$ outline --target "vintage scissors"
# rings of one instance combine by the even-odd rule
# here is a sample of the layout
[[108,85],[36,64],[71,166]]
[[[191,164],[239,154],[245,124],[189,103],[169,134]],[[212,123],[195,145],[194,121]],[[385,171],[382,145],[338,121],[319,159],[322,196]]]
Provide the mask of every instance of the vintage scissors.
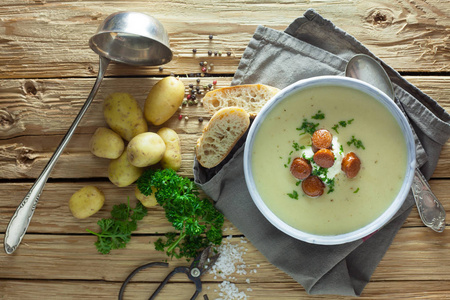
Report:
[[[220,254],[211,255],[212,249],[210,245],[197,256],[189,267],[185,267],[183,266],[174,268],[174,270],[168,274],[155,291],[150,297],[149,300],[155,299],[157,295],[163,288],[168,282],[172,276],[178,273],[185,273],[188,277],[196,286],[196,291],[190,299],[192,300],[196,299],[198,295],[202,290],[202,283],[200,277],[212,267],[217,260]],[[146,264],[137,268],[133,271],[129,275],[124,282],[120,290],[118,299],[122,300],[125,289],[127,285],[136,274],[140,271],[153,266],[161,266],[168,267],[170,264],[163,262],[155,262]],[[204,295],[204,299],[207,300],[208,299],[207,295]]]

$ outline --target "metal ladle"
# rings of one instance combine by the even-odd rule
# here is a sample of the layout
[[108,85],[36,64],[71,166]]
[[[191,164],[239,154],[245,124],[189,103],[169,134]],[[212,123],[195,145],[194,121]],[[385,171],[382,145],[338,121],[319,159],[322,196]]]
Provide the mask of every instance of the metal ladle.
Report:
[[[444,208],[432,191],[424,177],[418,168],[416,168],[412,185],[412,189],[416,205],[421,219],[426,226],[437,232],[443,232],[445,228],[445,223],[446,213]],[[395,96],[392,83],[388,75],[384,69],[376,60],[369,56],[362,54],[358,54],[351,58],[347,65],[345,73],[346,76],[361,80],[374,86],[383,92],[393,100],[395,99]]]
[[80,121],[95,97],[110,61],[114,61],[132,65],[153,66],[168,63],[173,57],[172,52],[169,47],[169,40],[168,35],[162,24],[156,19],[143,13],[133,12],[118,12],[108,16],[98,28],[96,32],[89,40],[89,45],[100,57],[99,69],[96,81],[87,99],[65,136],[42,172],[11,218],[6,231],[4,241],[4,246],[6,254],[12,254],[19,245],[27,230],[40,196],[49,176],[59,157],[68,143]]

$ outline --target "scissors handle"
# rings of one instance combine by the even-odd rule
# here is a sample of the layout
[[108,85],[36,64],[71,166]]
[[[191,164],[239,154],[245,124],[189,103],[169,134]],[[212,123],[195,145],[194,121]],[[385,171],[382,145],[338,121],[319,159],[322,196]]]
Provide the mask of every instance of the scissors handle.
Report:
[[173,276],[178,273],[184,273],[188,276],[190,280],[194,282],[196,286],[196,290],[190,300],[195,300],[202,289],[202,284],[199,278],[197,277],[192,276],[191,271],[191,269],[187,267],[177,267],[171,272],[170,272],[151,296],[148,300],[154,300],[155,298],[158,294],[164,287]]

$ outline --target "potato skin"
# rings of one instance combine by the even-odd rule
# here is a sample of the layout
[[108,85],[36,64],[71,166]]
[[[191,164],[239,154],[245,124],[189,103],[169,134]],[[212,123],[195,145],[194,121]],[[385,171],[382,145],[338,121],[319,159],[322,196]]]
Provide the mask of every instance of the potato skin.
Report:
[[91,153],[98,157],[110,159],[115,159],[119,157],[123,152],[125,147],[123,139],[116,133],[110,129],[103,127],[99,127],[90,139],[89,146]]
[[137,101],[129,94],[125,93],[112,93],[103,101],[103,110],[105,119],[110,128],[126,140],[129,141],[135,136],[141,133],[148,131],[148,125],[143,115],[143,112]]
[[156,189],[152,187],[152,193],[150,196],[146,196],[140,192],[140,191],[136,185],[135,190],[135,195],[137,199],[141,202],[143,206],[148,207],[152,207],[158,204],[155,196]]
[[181,166],[181,151],[180,140],[178,134],[173,130],[167,127],[162,127],[164,128],[159,129],[157,133],[163,140],[166,146],[166,150],[160,162],[163,168],[169,168],[178,171]]
[[72,195],[69,201],[69,208],[75,218],[81,219],[85,219],[99,211],[102,207],[104,203],[105,199],[103,192],[95,186],[85,186],[76,192]]
[[155,125],[160,125],[167,121],[177,110],[180,106],[184,98],[185,90],[183,82],[178,78],[171,76],[164,78],[154,85],[150,91],[145,101],[144,112],[146,120]]
[[147,133],[142,133],[136,136],[131,140],[127,146],[127,154],[128,160],[133,166],[140,167],[146,167],[158,163],[162,158],[166,149],[166,146],[163,140],[158,134],[151,132],[145,132]]
[[142,174],[144,170],[130,164],[127,157],[127,150],[125,150],[119,158],[114,160],[111,160],[108,169],[108,177],[111,182],[115,185],[119,187],[124,187],[129,185],[135,182]]

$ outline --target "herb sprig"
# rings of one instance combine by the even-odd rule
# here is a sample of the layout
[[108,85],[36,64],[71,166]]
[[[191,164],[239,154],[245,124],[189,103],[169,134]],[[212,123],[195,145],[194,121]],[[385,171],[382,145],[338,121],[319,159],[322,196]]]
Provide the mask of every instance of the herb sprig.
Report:
[[147,210],[139,201],[134,209],[130,207],[128,198],[128,204],[123,203],[118,205],[114,205],[111,212],[111,218],[106,219],[106,218],[100,220],[96,223],[100,226],[101,231],[98,233],[92,231],[86,228],[86,231],[98,237],[97,241],[94,243],[98,251],[103,254],[108,254],[111,250],[116,249],[125,248],[127,243],[131,240],[131,233],[137,229],[137,221],[142,220],[147,214]]
[[361,149],[365,150],[365,148],[361,140],[355,138],[355,136],[352,136],[351,140],[347,142],[348,147],[349,146],[353,144],[356,148],[363,148]]
[[154,170],[151,169],[144,172],[137,181],[137,185],[142,194],[147,195],[152,195],[152,186],[156,189],[155,197],[158,203],[164,208],[166,217],[178,232],[170,232],[165,235],[165,241],[161,238],[155,242],[155,249],[161,251],[165,251],[168,256],[178,258],[184,257],[188,259],[195,257],[200,250],[212,244],[219,245],[222,240],[222,226],[224,222],[224,216],[218,211],[208,199],[200,199],[197,187],[193,181],[189,179],[178,175],[172,169]]

